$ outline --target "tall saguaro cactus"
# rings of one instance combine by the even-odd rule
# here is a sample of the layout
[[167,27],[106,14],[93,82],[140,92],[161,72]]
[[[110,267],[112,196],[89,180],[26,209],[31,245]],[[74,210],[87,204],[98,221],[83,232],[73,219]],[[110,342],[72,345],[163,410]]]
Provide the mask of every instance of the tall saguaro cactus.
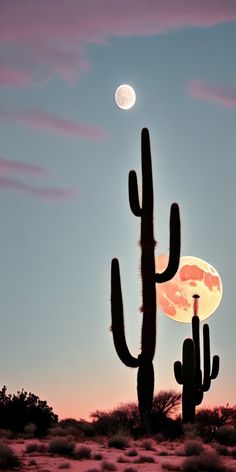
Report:
[[194,314],[192,318],[192,339],[190,338],[186,339],[183,344],[183,357],[182,364],[179,360],[174,363],[174,371],[176,380],[178,383],[183,385],[182,400],[182,418],[184,423],[190,422],[194,422],[195,418],[195,407],[202,402],[204,393],[210,389],[211,383],[218,375],[219,369],[219,356],[214,354],[211,369],[210,350],[210,339],[209,326],[204,323],[203,330],[203,374],[202,376],[200,350],[200,342],[199,329],[200,321],[197,314],[198,308],[198,295],[194,295]]
[[112,259],[111,270],[111,300],[112,330],[114,343],[116,351],[120,359],[127,367],[138,368],[137,388],[141,426],[144,433],[149,433],[150,429],[150,417],[152,406],[154,386],[154,379],[153,358],[155,353],[156,337],[156,283],[161,283],[171,279],[175,274],[178,269],[180,254],[180,227],[179,208],[177,204],[173,203],[171,207],[170,218],[170,249],[168,265],[165,271],[159,274],[155,272],[155,243],[153,231],[153,183],[149,133],[147,129],[142,129],[141,141],[142,181],[142,203],[140,204],[138,189],[137,177],[135,171],[130,171],[129,176],[129,197],[130,207],[133,214],[141,219],[141,236],[140,240],[141,254],[142,305],[143,317],[141,340],[141,352],[137,358],[132,356],[129,351],[126,341],[124,327],[123,305],[120,276],[119,263],[117,259]]

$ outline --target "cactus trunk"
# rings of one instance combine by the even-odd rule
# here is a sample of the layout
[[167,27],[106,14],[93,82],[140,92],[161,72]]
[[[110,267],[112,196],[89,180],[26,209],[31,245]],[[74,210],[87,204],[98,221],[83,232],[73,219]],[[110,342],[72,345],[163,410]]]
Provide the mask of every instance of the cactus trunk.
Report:
[[138,367],[137,389],[141,427],[144,434],[150,434],[150,421],[154,388],[154,375],[153,360],[155,352],[156,340],[156,283],[160,283],[168,280],[174,276],[178,268],[180,253],[180,229],[179,210],[177,204],[173,204],[171,208],[170,225],[170,254],[167,269],[161,274],[155,274],[155,243],[153,227],[153,185],[151,156],[149,134],[148,129],[143,129],[141,140],[142,182],[142,204],[140,204],[138,190],[138,186],[136,172],[132,170],[129,174],[129,197],[130,207],[133,214],[141,219],[141,235],[140,239],[141,255],[142,306],[143,318],[141,338],[141,354],[136,358],[131,355],[128,349],[125,338],[123,312],[123,307],[120,278],[119,265],[117,259],[113,259],[112,264],[111,291],[112,329],[114,344],[118,355],[124,364],[130,367]]

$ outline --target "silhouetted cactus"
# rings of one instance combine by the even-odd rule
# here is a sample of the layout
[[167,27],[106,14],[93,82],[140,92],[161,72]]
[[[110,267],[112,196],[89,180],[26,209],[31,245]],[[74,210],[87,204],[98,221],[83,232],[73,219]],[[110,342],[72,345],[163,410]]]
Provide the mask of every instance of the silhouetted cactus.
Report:
[[163,273],[159,274],[155,272],[155,243],[153,231],[153,184],[149,133],[147,129],[143,129],[141,139],[142,181],[142,203],[140,206],[138,191],[137,177],[135,171],[130,171],[129,176],[129,200],[131,209],[134,215],[141,218],[141,237],[140,241],[141,251],[142,308],[143,313],[143,317],[141,341],[141,354],[136,358],[130,354],[125,338],[122,295],[120,277],[119,264],[117,259],[112,259],[111,270],[111,294],[112,330],[115,348],[119,357],[124,364],[129,367],[138,367],[138,374],[137,387],[141,425],[144,433],[148,433],[150,429],[150,417],[153,399],[154,381],[153,358],[155,353],[156,335],[156,289],[155,284],[165,282],[173,277],[178,269],[180,253],[180,228],[179,209],[176,203],[172,204],[170,216],[170,251],[168,265],[166,269]]
[[199,329],[200,321],[197,312],[199,295],[194,295],[194,314],[192,318],[192,339],[189,338],[184,341],[183,346],[183,357],[182,364],[179,360],[174,363],[174,371],[176,380],[178,383],[183,385],[182,400],[182,418],[184,423],[190,422],[194,422],[195,418],[195,406],[201,404],[204,393],[210,389],[211,383],[218,375],[219,369],[219,356],[213,356],[212,365],[212,370],[210,363],[210,341],[209,326],[204,323],[203,330],[203,380],[202,377],[200,350],[200,342]]

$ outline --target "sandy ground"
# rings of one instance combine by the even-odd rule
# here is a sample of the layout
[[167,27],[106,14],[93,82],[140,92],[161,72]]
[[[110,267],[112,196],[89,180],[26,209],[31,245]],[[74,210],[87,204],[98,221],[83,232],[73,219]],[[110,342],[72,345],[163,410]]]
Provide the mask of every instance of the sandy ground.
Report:
[[[106,440],[98,442],[88,441],[76,444],[76,448],[87,445],[92,450],[91,459],[75,460],[60,456],[52,455],[46,452],[39,454],[38,452],[26,453],[27,444],[36,443],[48,445],[48,440],[43,440],[39,441],[32,439],[27,440],[8,440],[7,443],[14,451],[20,459],[22,464],[19,470],[34,472],[38,471],[45,472],[54,472],[64,470],[68,470],[72,472],[91,472],[107,470],[102,462],[106,461],[115,465],[117,472],[124,472],[128,468],[133,468],[135,472],[163,472],[162,464],[170,463],[173,467],[173,471],[178,468],[184,460],[183,456],[176,455],[176,451],[181,447],[180,443],[166,442],[158,444],[153,440],[153,451],[145,450],[142,446],[142,441],[130,441],[130,447],[123,451],[113,448],[108,448]],[[222,456],[223,462],[236,471],[236,460],[228,456]],[[155,463],[134,463],[141,456],[153,456]],[[125,453],[135,448],[138,452],[138,456],[134,457],[128,457]],[[93,459],[93,454],[100,453],[103,459],[99,460]],[[122,463],[116,462],[119,457],[123,458],[128,462]],[[206,445],[206,450],[212,450],[212,446]],[[164,452],[165,455],[160,455]]]

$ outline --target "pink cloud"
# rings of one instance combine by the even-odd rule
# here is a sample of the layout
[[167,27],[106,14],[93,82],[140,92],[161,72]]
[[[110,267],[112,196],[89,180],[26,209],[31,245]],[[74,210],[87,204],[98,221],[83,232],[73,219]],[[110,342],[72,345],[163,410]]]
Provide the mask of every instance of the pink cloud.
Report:
[[45,130],[47,131],[70,136],[77,136],[85,139],[98,140],[104,140],[107,136],[105,129],[76,122],[68,119],[62,118],[50,113],[40,110],[32,110],[10,111],[0,109],[0,122],[11,122],[16,123],[38,130]]
[[71,197],[75,194],[75,190],[71,188],[67,189],[51,188],[36,187],[32,186],[13,178],[6,178],[0,177],[0,189],[9,189],[14,190],[20,192],[28,193],[40,198],[47,200],[51,200],[58,201],[67,199]]
[[228,88],[211,84],[201,80],[192,80],[187,86],[187,90],[190,95],[195,99],[211,102],[219,105],[227,109],[236,108],[236,87],[233,89]]
[[11,172],[18,173],[29,174],[34,175],[43,176],[47,175],[46,169],[44,167],[34,164],[11,160],[0,158],[0,175],[3,174]]
[[11,55],[12,67],[21,64],[20,68],[37,72],[39,66],[45,68],[44,74],[58,75],[70,83],[74,83],[80,73],[89,69],[89,62],[85,55],[86,47],[90,44],[100,45],[106,43],[111,37],[140,36],[148,36],[187,27],[211,27],[224,22],[236,22],[236,0],[148,0],[97,0],[25,0],[21,2],[17,0],[3,0],[1,4],[0,27],[0,41],[2,56],[0,64],[4,64],[4,51],[8,50],[8,59]]
[[7,65],[1,64],[0,65],[0,86],[17,87],[23,87],[30,84],[32,81],[32,73],[29,73],[8,67]]

